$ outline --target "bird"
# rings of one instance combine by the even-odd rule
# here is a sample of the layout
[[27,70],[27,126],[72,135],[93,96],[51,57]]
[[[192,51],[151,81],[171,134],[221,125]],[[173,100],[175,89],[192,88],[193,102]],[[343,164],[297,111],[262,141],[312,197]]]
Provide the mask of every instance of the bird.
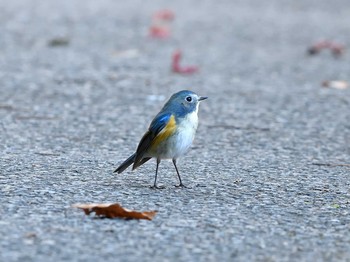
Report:
[[177,167],[177,159],[185,154],[189,149],[193,142],[198,125],[198,111],[200,102],[209,97],[200,96],[193,92],[188,90],[182,90],[172,95],[160,111],[154,118],[139,143],[135,152],[121,164],[114,172],[120,174],[131,165],[134,170],[148,161],[152,158],[156,158],[156,168],[154,182],[152,189],[162,189],[162,186],[157,186],[158,167],[162,159],[171,159],[175,168],[179,181],[179,185],[174,185],[177,187],[186,187],[182,182],[179,171]]

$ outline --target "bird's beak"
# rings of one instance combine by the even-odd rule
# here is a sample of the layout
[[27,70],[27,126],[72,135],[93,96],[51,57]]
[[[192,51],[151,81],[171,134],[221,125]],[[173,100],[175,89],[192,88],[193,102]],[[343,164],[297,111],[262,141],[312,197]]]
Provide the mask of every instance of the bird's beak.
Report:
[[201,101],[207,99],[209,97],[205,97],[201,96],[198,98],[198,101]]

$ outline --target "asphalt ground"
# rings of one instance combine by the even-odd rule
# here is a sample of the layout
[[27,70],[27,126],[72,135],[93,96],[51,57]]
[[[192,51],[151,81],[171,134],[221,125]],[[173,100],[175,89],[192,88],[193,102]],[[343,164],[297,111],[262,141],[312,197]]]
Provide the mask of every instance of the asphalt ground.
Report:
[[[328,49],[313,57],[306,54],[307,47],[324,38],[349,46],[350,4],[346,0],[290,1],[283,0],[263,1],[123,1],[24,1],[0,1],[0,261],[312,261],[350,261],[350,145],[350,89],[339,90],[321,87],[324,80],[349,80],[350,60],[348,52],[337,58]],[[189,89],[209,98],[201,104],[199,115],[200,121],[195,142],[191,150],[178,164],[186,189],[175,188],[176,174],[171,161],[162,161],[159,171],[159,182],[167,187],[163,190],[150,190],[154,178],[155,162],[150,161],[136,171],[115,175],[112,171],[133,152],[151,120],[171,94],[182,89]],[[159,211],[152,221],[97,219],[71,207],[74,203],[101,203],[117,202],[130,209]],[[174,11],[175,19],[169,23],[172,35],[164,40],[148,37],[153,13],[164,8]],[[170,72],[172,52],[182,49],[184,65],[198,65],[199,72],[186,76]]]

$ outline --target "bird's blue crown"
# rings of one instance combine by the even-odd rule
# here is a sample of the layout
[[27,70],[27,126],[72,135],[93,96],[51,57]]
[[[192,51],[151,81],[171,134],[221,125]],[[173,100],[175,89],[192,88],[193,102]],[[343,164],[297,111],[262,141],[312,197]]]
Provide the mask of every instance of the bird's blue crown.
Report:
[[191,91],[187,90],[182,90],[172,95],[165,105],[161,111],[163,113],[171,113],[175,115],[175,118],[182,118],[188,114],[194,112],[196,109],[197,105],[199,101],[198,100],[199,96],[195,93]]

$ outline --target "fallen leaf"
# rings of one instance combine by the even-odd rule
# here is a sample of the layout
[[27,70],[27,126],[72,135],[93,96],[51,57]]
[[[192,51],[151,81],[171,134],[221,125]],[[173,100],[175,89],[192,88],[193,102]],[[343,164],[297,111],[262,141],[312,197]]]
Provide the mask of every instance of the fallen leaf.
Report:
[[338,56],[342,55],[345,51],[345,46],[339,43],[337,43],[333,41],[323,40],[325,41],[321,41],[317,42],[311,46],[308,50],[308,54],[310,55],[314,55],[319,53],[322,49],[328,49],[332,52],[334,56]]
[[171,33],[171,30],[170,25],[172,21],[175,17],[175,15],[171,10],[165,9],[164,10],[160,10],[156,12],[152,15],[152,21],[151,25],[149,29],[149,36],[155,38],[162,38],[162,39],[170,37]]
[[325,87],[329,88],[338,89],[342,90],[347,88],[349,87],[349,83],[345,81],[341,81],[337,80],[338,81],[332,80],[334,81],[324,81],[322,82],[322,86]]
[[174,20],[175,16],[174,12],[168,9],[163,9],[165,10],[160,10],[154,13],[153,15],[153,19],[156,20],[170,21]]
[[156,215],[157,211],[148,211],[140,212],[123,208],[120,204],[116,203],[106,203],[102,204],[76,204],[72,205],[72,207],[82,209],[85,213],[87,215],[91,214],[89,213],[95,212],[96,216],[100,217],[111,218],[135,219],[141,219],[152,220],[155,215]]
[[172,71],[176,73],[185,74],[192,74],[198,71],[198,67],[196,66],[182,66],[180,65],[180,61],[182,57],[182,54],[180,50],[176,50],[173,55],[172,58]]
[[149,29],[149,35],[154,38],[167,38],[169,37],[171,33],[170,34],[170,29],[168,25],[154,24],[156,25],[152,25]]

